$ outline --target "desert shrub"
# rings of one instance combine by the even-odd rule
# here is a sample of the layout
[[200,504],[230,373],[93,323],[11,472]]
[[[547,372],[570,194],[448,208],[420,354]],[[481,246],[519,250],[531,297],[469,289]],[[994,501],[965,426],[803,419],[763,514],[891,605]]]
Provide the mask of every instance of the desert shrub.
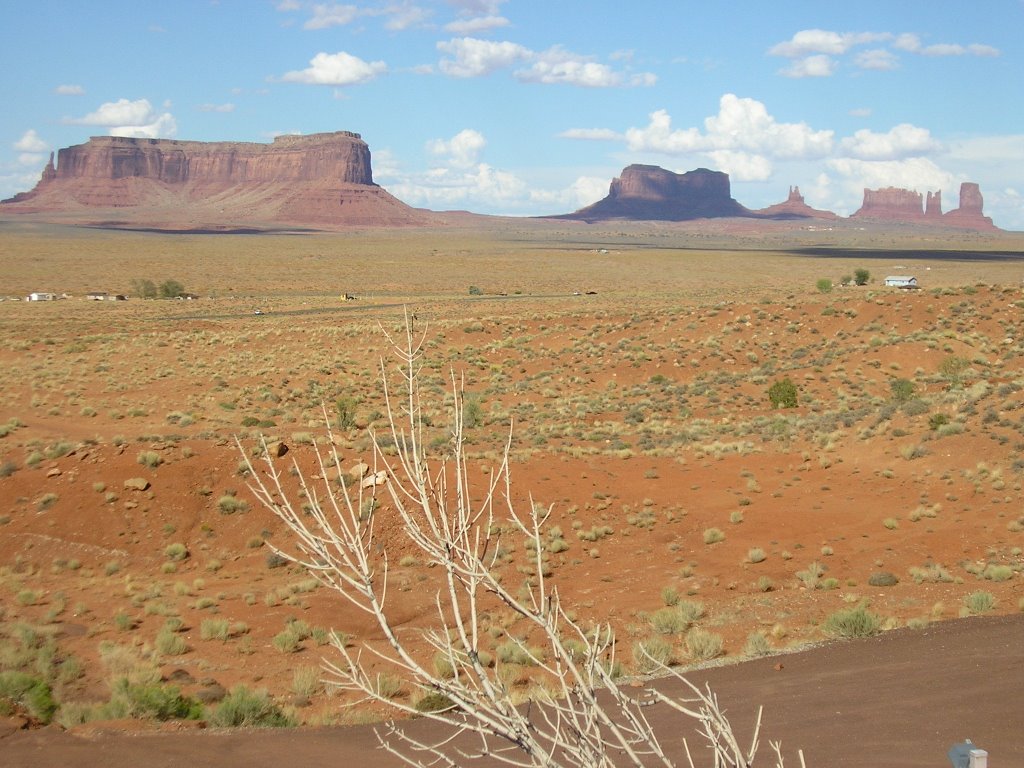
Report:
[[768,397],[774,408],[792,408],[797,406],[797,392],[796,387],[790,379],[787,377],[773,383],[768,390]]
[[290,561],[282,555],[276,552],[268,552],[265,559],[266,564],[268,569],[274,569],[286,566]]
[[915,397],[902,404],[902,410],[905,415],[912,417],[922,415],[929,411],[929,407],[928,403],[920,398]]
[[771,644],[767,636],[762,631],[755,631],[748,635],[743,651],[744,655],[751,658],[769,655],[772,653],[772,649]]
[[414,705],[417,711],[425,713],[445,711],[454,708],[455,704],[452,700],[442,693],[437,691],[433,691],[427,693],[416,700]]
[[984,591],[976,591],[966,596],[963,601],[965,609],[971,614],[979,614],[989,612],[995,607],[996,601],[992,594]]
[[763,549],[756,547],[748,550],[747,558],[747,562],[754,564],[763,562],[767,557],[767,556]]
[[154,646],[158,653],[167,656],[174,656],[181,655],[187,652],[188,648],[187,644],[184,639],[173,631],[165,627],[158,632],[155,639]]
[[162,463],[162,458],[156,451],[141,451],[137,457],[137,463],[150,468],[154,468],[158,466]]
[[855,607],[838,611],[830,615],[825,621],[823,627],[827,633],[836,637],[849,638],[867,637],[876,634],[880,631],[882,622],[881,617],[868,609],[866,604],[862,603]]
[[16,463],[8,460],[0,463],[0,478],[5,478],[11,476],[18,468]]
[[987,565],[982,573],[982,577],[987,580],[998,582],[1006,581],[1012,578],[1014,574],[1013,568],[1007,565],[995,564],[990,564]]
[[210,718],[211,725],[222,727],[291,727],[295,725],[294,720],[282,711],[265,690],[254,692],[242,685],[234,687],[221,702]]
[[686,630],[690,623],[684,615],[679,611],[678,607],[666,607],[656,610],[649,619],[653,629],[660,634],[665,635],[671,635],[680,634]]
[[152,280],[146,279],[133,279],[131,282],[131,292],[140,298],[149,299],[157,298],[158,293],[157,286]]
[[911,380],[904,378],[899,378],[890,380],[890,389],[893,401],[900,404],[904,404],[910,401],[914,397],[916,390],[916,386]]
[[347,397],[340,397],[335,402],[335,407],[337,418],[337,424],[339,429],[347,431],[356,426],[356,402],[353,398]]
[[949,416],[943,413],[933,413],[928,419],[928,427],[934,431],[937,431],[940,427],[949,423]]
[[863,268],[859,268],[854,271],[853,279],[855,284],[859,286],[864,286],[870,281],[870,274],[869,270]]
[[720,529],[712,527],[707,529],[703,532],[703,540],[705,544],[714,544],[725,540],[725,534]]
[[19,708],[23,708],[33,717],[45,723],[50,722],[57,707],[50,685],[41,679],[20,671],[0,672],[0,714],[11,714]]
[[698,661],[703,661],[715,658],[722,654],[724,650],[724,642],[721,635],[698,628],[693,628],[687,635],[685,641],[687,650],[691,658]]
[[201,624],[200,629],[200,637],[204,640],[217,640],[226,641],[230,636],[230,625],[228,620],[224,619],[204,619]]
[[169,279],[160,284],[159,290],[160,298],[177,298],[186,292],[182,283],[173,279]]
[[826,278],[822,278],[817,280],[816,285],[817,290],[821,293],[825,294],[830,293],[833,289],[833,283],[831,279]]
[[248,504],[243,500],[238,498],[232,494],[224,494],[218,501],[218,508],[222,514],[232,514],[236,512],[243,512],[248,510]]
[[654,636],[637,642],[633,645],[633,656],[637,671],[641,673],[651,673],[671,664],[673,660],[673,648],[670,642],[658,636]]
[[677,609],[682,617],[689,623],[696,622],[704,616],[705,611],[703,603],[697,601],[683,600],[677,604]]
[[133,683],[123,676],[114,682],[110,705],[108,705],[110,714],[116,717],[149,718],[161,721],[176,720],[197,720],[203,717],[203,706],[193,698],[182,696],[177,686],[167,686],[157,683]]
[[178,542],[168,545],[164,550],[164,554],[167,559],[173,561],[181,561],[187,559],[189,555],[188,549],[185,544]]
[[483,294],[483,290],[477,286],[473,285],[470,285],[468,291],[469,295],[477,296]]

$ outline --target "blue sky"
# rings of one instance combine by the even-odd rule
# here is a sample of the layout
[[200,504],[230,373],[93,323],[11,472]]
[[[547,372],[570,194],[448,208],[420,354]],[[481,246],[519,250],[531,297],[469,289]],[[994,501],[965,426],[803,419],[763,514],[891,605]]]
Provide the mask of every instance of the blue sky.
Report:
[[961,181],[980,182],[987,212],[1001,228],[1024,229],[1024,0],[990,0],[972,4],[935,0],[730,2],[565,0],[400,0],[321,2],[302,0],[103,0],[1,0],[0,10],[0,198],[34,187],[50,151],[105,134],[215,141],[269,141],[279,133],[360,132],[372,151],[375,181],[410,205],[520,215],[570,212],[605,196],[610,180],[630,163],[652,163],[679,172],[703,166],[730,173],[734,198],[753,209],[784,200],[791,184],[799,185],[809,205],[848,215],[859,207],[864,187],[898,186],[943,192],[943,210],[955,208]]

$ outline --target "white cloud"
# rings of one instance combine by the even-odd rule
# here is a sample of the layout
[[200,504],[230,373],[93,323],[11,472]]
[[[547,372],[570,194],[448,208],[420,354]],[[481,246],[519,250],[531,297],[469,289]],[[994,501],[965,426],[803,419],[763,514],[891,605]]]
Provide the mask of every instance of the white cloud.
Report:
[[400,31],[424,24],[431,15],[432,11],[409,2],[403,2],[388,6],[383,12],[386,17],[385,28],[392,31]]
[[557,137],[578,140],[605,141],[620,140],[624,139],[624,135],[611,129],[599,128],[571,128],[559,133]]
[[[859,46],[882,43],[895,50],[927,56],[955,56],[970,55],[992,57],[1000,55],[1000,51],[990,45],[975,43],[964,45],[956,43],[941,43],[925,46],[917,34],[911,33],[894,34],[886,32],[851,32],[843,33],[819,29],[807,29],[795,33],[791,39],[772,46],[767,53],[789,59],[792,63],[778,72],[784,76],[795,78],[832,76],[838,67],[837,58],[846,55]],[[853,61],[859,68],[878,71],[888,71],[898,68],[898,59],[896,54],[884,47],[877,47],[857,53]]]
[[301,7],[298,0],[279,0],[275,7],[279,12],[290,12],[299,10]]
[[437,43],[437,48],[453,58],[442,58],[439,65],[442,72],[453,77],[478,77],[522,62],[528,65],[513,74],[522,83],[563,84],[584,87],[646,86],[657,81],[653,73],[628,74],[613,70],[610,66],[594,61],[592,57],[575,54],[557,46],[542,52],[537,52],[516,43],[491,41],[468,37],[463,37]]
[[764,181],[771,177],[773,169],[772,163],[766,156],[735,150],[713,150],[707,154],[713,160],[714,168],[729,174],[731,181],[745,182]]
[[789,58],[803,58],[813,54],[822,54],[837,55],[844,54],[854,46],[889,39],[891,35],[884,33],[840,33],[819,29],[800,30],[788,41],[777,44],[768,50],[769,54]]
[[485,138],[477,131],[470,129],[464,129],[449,140],[436,139],[428,143],[427,148],[434,155],[445,159],[453,166],[457,168],[467,168],[476,164],[479,155],[486,144]]
[[445,168],[434,169],[424,174],[409,176],[388,186],[389,191],[404,201],[413,205],[448,209],[470,205],[502,209],[510,209],[522,204],[528,197],[529,191],[525,182],[513,173],[496,169],[484,162],[470,169],[460,170]]
[[482,76],[499,69],[508,67],[529,57],[532,53],[523,46],[508,41],[500,42],[482,40],[468,37],[437,42],[437,49],[448,54],[454,58],[442,58],[439,64],[441,71],[449,76],[465,78]]
[[115,102],[106,102],[93,112],[81,118],[66,120],[71,124],[100,126],[107,127],[110,135],[143,138],[171,138],[177,133],[176,120],[170,112],[158,113],[147,99],[131,101],[122,98]]
[[836,63],[830,56],[823,54],[816,54],[793,61],[790,66],[784,68],[778,73],[791,78],[820,77],[830,77],[835,71]]
[[873,112],[872,108],[864,107],[850,109],[848,115],[855,117],[869,117]]
[[304,29],[313,30],[324,29],[335,26],[342,26],[351,23],[358,16],[359,10],[355,5],[329,4],[317,4],[313,6],[312,17],[303,24]]
[[460,35],[469,35],[504,27],[510,24],[509,20],[503,16],[491,15],[455,20],[445,25],[444,30],[450,33]]
[[847,156],[864,160],[892,160],[935,153],[941,149],[941,143],[932,137],[929,130],[905,123],[895,126],[885,133],[878,133],[865,129],[856,131],[852,137],[843,138],[839,147]]
[[495,15],[499,13],[500,7],[507,0],[448,0],[448,4],[456,8],[459,15],[472,17],[486,15]]
[[[802,159],[824,157],[832,151],[834,131],[829,130],[817,131],[802,123],[781,123],[769,114],[764,104],[753,99],[736,97],[733,93],[721,96],[718,115],[705,118],[705,130],[703,134],[698,128],[672,129],[670,115],[663,109],[650,114],[650,123],[645,128],[629,128],[625,134],[627,147],[632,151],[648,151],[672,155],[728,150],[771,158]],[[763,173],[764,164],[749,157],[741,164],[747,168],[759,170],[750,173]],[[732,159],[739,165],[739,156]]]
[[868,161],[851,158],[835,158],[827,161],[827,165],[840,176],[852,199],[861,199],[864,188],[873,189],[889,187],[896,187],[919,191],[938,190],[951,187],[955,181],[953,176],[928,158],[916,157],[902,160]]
[[883,49],[870,49],[856,54],[854,60],[857,66],[863,69],[879,71],[889,71],[898,68],[898,57],[890,51]]
[[220,104],[206,103],[202,104],[197,107],[198,110],[204,112],[229,113],[234,111],[235,105],[231,102]]
[[54,89],[54,93],[58,95],[75,96],[80,95],[84,95],[85,90],[81,85],[73,84],[61,84]]
[[319,85],[345,86],[364,83],[387,71],[387,65],[382,61],[368,62],[345,52],[330,54],[322,52],[315,55],[310,61],[310,66],[304,70],[290,71],[281,76],[280,81]]
[[40,153],[48,151],[50,147],[38,134],[34,129],[29,129],[24,133],[20,139],[13,144],[13,147],[20,152],[31,153]]

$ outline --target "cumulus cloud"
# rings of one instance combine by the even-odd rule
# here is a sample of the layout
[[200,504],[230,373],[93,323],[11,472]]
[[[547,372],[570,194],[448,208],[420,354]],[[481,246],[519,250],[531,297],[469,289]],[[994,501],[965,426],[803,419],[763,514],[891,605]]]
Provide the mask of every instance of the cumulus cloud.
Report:
[[73,96],[84,95],[85,90],[81,85],[73,84],[61,84],[54,89],[54,93],[58,95]]
[[870,161],[852,158],[834,158],[827,161],[827,166],[837,173],[852,192],[861,193],[864,188],[878,189],[891,186],[915,190],[936,190],[950,187],[954,182],[954,176],[941,168],[930,158],[915,157],[900,160]]
[[508,41],[501,42],[489,41],[468,37],[437,42],[437,49],[448,54],[452,58],[442,58],[439,64],[441,71],[450,76],[464,78],[482,76],[499,69],[505,68],[530,57],[531,51],[525,47]]
[[539,52],[509,41],[496,42],[469,37],[463,37],[437,43],[438,49],[451,57],[441,59],[439,66],[443,73],[456,77],[477,77],[521,63],[528,65],[513,73],[520,82],[550,84],[565,84],[583,87],[645,86],[656,82],[656,76],[651,73],[624,73],[596,61],[592,57],[575,54],[558,46]]
[[40,153],[48,151],[49,147],[48,143],[43,140],[34,129],[29,129],[24,133],[20,139],[13,144],[13,147],[20,152],[33,153]]
[[280,77],[281,81],[307,84],[337,86],[346,86],[364,83],[387,71],[387,66],[383,61],[367,62],[346,52],[331,54],[322,52],[315,55],[306,69],[288,72]]
[[[672,129],[670,114],[665,110],[659,110],[649,115],[650,121],[645,128],[628,128],[625,134],[627,147],[632,151],[648,151],[672,155],[701,152],[728,151],[747,153],[751,158],[755,155],[766,157],[807,159],[826,156],[832,149],[834,132],[830,130],[813,131],[806,123],[781,123],[770,115],[763,103],[749,98],[740,98],[732,93],[721,96],[718,115],[706,118],[703,133],[699,128]],[[754,163],[749,157],[744,167],[764,169],[764,163]]]
[[171,138],[177,133],[176,120],[170,112],[158,113],[146,98],[133,101],[123,98],[113,102],[102,103],[98,109],[80,118],[66,120],[70,124],[101,126],[108,128],[109,135],[139,138]]
[[842,139],[840,146],[844,154],[850,157],[865,160],[890,160],[930,154],[939,151],[943,145],[933,137],[928,129],[903,123],[895,126],[885,133],[879,133],[864,129],[856,131],[853,136]]
[[410,2],[402,2],[389,5],[379,12],[386,17],[385,28],[391,31],[399,31],[423,25],[432,16],[432,11]]
[[464,129],[449,140],[436,139],[428,142],[427,149],[434,155],[445,159],[453,166],[459,168],[466,168],[475,165],[479,155],[486,144],[486,140],[480,132],[470,129]]

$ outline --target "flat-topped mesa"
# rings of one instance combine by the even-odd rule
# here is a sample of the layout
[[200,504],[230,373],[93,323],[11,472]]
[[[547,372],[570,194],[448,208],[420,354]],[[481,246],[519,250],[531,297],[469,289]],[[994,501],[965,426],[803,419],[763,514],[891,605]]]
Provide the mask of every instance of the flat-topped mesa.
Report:
[[185,141],[104,136],[91,138],[87,143],[58,150],[56,167],[52,157],[35,189],[2,202],[11,213],[55,214],[90,221],[115,222],[120,226],[148,226],[171,229],[221,229],[257,226],[307,225],[322,226],[378,225],[397,226],[427,223],[428,215],[401,202],[373,183],[370,150],[358,133],[340,132],[277,136],[272,143]]
[[864,189],[863,203],[860,209],[853,214],[850,218],[864,218],[903,221],[918,221],[924,217],[923,198],[921,193],[903,188],[887,187],[879,190]]
[[731,197],[729,174],[702,168],[680,174],[655,166],[634,164],[625,168],[620,176],[612,180],[607,197],[574,213],[556,217],[589,221],[612,219],[680,221],[704,218],[750,216],[750,212]]
[[338,132],[298,136],[279,136],[270,144],[235,142],[208,142],[129,138],[108,136],[90,138],[88,143],[59,149],[55,180],[79,178],[112,180],[135,177],[152,179],[170,184],[182,184],[190,181],[228,183],[330,180],[345,183],[373,185],[369,148],[357,133]]

